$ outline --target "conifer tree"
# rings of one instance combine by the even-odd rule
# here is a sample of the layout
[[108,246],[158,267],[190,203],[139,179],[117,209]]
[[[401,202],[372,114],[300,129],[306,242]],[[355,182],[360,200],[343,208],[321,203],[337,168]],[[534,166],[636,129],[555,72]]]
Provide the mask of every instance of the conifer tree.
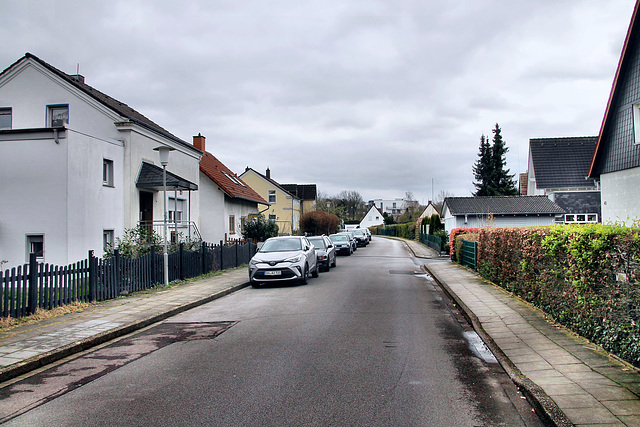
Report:
[[500,126],[496,123],[495,128],[491,131],[494,133],[493,142],[491,149],[491,169],[490,188],[493,196],[509,196],[518,194],[514,179],[514,175],[509,174],[510,170],[506,168],[506,155],[508,148],[502,137]]
[[486,196],[490,195],[490,189],[489,189],[492,163],[492,151],[487,137],[482,133],[480,140],[478,159],[473,167],[474,176],[476,181],[473,185],[477,188],[473,196]]
[[496,123],[495,127],[492,131],[494,135],[491,144],[488,137],[481,135],[478,159],[473,167],[474,176],[476,181],[474,185],[476,189],[474,196],[506,196],[518,194],[514,179],[514,175],[509,174],[509,169],[506,169],[506,153],[508,149],[502,137],[500,126]]

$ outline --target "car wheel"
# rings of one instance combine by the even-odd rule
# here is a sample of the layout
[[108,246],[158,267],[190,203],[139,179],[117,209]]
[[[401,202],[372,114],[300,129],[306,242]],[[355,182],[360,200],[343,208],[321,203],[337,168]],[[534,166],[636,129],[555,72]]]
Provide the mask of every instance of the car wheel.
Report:
[[319,267],[317,263],[316,264],[313,274],[312,272],[312,277],[315,278],[319,277]]
[[330,266],[331,267],[336,267],[337,263],[337,257],[338,256],[334,255],[333,262]]
[[301,284],[305,285],[308,284],[309,271],[308,270],[308,265],[305,265],[304,271],[301,280]]

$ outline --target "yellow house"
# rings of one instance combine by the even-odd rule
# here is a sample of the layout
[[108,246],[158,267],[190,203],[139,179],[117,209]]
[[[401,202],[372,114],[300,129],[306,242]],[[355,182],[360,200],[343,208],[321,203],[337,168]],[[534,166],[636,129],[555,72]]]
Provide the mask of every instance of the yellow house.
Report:
[[271,206],[267,210],[262,212],[266,218],[277,223],[280,235],[294,235],[299,233],[300,225],[300,219],[302,215],[302,200],[298,197],[286,191],[284,187],[270,178],[270,169],[267,168],[265,176],[251,168],[247,167],[244,173],[240,174],[240,178],[262,197],[269,202]]

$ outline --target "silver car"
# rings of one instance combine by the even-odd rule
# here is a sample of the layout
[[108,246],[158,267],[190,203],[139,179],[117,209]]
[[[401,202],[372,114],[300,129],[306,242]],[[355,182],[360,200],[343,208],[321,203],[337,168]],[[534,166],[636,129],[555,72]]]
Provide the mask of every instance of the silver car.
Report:
[[314,277],[318,277],[318,268],[316,250],[305,236],[287,236],[267,239],[249,263],[249,279],[253,287],[259,287],[261,283],[281,281],[296,281],[306,285],[310,274]]

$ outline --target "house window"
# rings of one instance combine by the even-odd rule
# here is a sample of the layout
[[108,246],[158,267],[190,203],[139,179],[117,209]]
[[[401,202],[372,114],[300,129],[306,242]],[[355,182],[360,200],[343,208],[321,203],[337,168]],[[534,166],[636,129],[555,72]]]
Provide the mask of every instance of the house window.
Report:
[[268,193],[268,202],[271,204],[275,204],[276,202],[276,191],[274,190],[269,190]]
[[235,217],[234,215],[230,215],[229,218],[229,233],[231,234],[235,234]]
[[26,235],[26,242],[27,262],[29,262],[30,256],[32,253],[36,254],[36,258],[38,262],[44,262],[44,235],[41,234],[37,235]]
[[271,221],[275,222],[277,220],[277,216],[274,214],[269,214],[269,221]]
[[67,104],[65,105],[56,105],[48,106],[48,127],[61,127],[65,124],[69,124],[69,108]]
[[109,186],[113,187],[114,186],[114,182],[113,175],[114,177],[113,166],[113,160],[103,159],[103,185],[105,186]]
[[12,127],[12,109],[10,108],[0,108],[0,130],[5,129],[11,129]]
[[183,199],[177,199],[170,196],[168,203],[168,220],[171,222],[181,222],[183,219],[183,215],[185,200]]
[[108,248],[113,247],[114,241],[114,230],[103,230],[103,250],[107,250]]

